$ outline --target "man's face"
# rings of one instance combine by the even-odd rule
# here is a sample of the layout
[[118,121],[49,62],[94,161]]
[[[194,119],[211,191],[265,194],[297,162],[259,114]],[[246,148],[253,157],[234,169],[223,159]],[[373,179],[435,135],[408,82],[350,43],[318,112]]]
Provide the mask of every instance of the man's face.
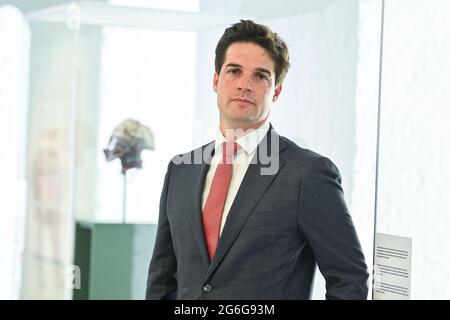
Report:
[[238,42],[230,45],[227,50],[225,56],[225,60],[222,66],[219,74],[215,73],[213,83],[214,90],[217,94],[217,101],[220,113],[220,122],[222,130],[230,128],[235,129],[240,128],[245,129],[258,127],[267,118],[272,104],[278,97],[282,88],[280,84],[275,88],[275,66],[274,62],[266,50],[258,45],[250,43]]

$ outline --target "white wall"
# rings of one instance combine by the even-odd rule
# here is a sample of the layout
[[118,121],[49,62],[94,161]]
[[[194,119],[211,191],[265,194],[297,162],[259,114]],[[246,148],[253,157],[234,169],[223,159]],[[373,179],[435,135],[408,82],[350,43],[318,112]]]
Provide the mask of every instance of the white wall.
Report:
[[450,259],[448,254],[450,245],[450,199],[449,195],[450,167],[450,81],[450,2],[446,0],[396,0],[386,2],[386,9],[381,120],[379,187],[378,232],[388,233],[412,238],[412,284],[411,293],[413,299],[448,299],[450,295]]

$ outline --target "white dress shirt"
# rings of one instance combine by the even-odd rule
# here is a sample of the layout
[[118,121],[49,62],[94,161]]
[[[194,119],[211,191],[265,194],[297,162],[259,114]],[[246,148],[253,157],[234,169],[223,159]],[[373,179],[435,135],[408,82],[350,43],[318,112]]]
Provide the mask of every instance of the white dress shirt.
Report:
[[[234,141],[239,145],[237,153],[233,161],[233,169],[232,176],[228,192],[223,211],[220,230],[220,234],[221,234],[229,212],[245,174],[259,144],[267,133],[270,127],[269,121],[265,121],[259,128],[255,129]],[[204,208],[218,164],[222,158],[222,144],[228,141],[223,135],[219,127],[216,134],[215,145],[215,153],[211,161],[211,164],[205,180],[202,201],[202,212]]]

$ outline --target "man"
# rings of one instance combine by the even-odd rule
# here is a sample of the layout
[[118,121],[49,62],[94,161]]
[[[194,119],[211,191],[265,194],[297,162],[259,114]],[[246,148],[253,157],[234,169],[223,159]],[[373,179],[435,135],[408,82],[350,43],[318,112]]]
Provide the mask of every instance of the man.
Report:
[[265,26],[243,20],[225,30],[216,48],[215,69],[213,87],[217,95],[220,119],[216,140],[189,153],[176,157],[169,163],[161,197],[159,222],[154,251],[150,265],[146,295],[147,299],[310,299],[316,263],[326,280],[326,299],[366,299],[368,273],[359,241],[345,203],[339,171],[330,160],[309,150],[303,149],[275,132],[268,120],[271,105],[280,96],[283,81],[289,66],[288,49],[283,40]]

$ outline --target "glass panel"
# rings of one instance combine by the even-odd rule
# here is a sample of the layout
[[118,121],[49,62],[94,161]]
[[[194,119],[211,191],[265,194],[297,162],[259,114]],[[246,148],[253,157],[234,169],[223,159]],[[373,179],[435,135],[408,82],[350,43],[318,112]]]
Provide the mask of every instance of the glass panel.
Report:
[[[29,133],[28,142],[30,148],[27,160],[30,184],[27,219],[26,250],[21,297],[27,299],[63,299],[72,297],[74,219],[121,223],[157,222],[160,192],[167,165],[171,157],[182,150],[192,149],[192,120],[195,91],[195,61],[196,38],[192,31],[162,31],[137,28],[123,28],[95,23],[87,25],[81,23],[80,17],[84,14],[82,3],[48,8],[30,14],[32,38],[31,53]],[[130,170],[127,181],[127,220],[123,221],[122,201],[124,183],[119,159],[107,164],[103,151],[114,128],[126,118],[133,118],[149,126],[154,135],[156,147],[155,151],[142,153],[143,166],[142,170]],[[97,6],[93,4],[94,17],[102,17],[100,8],[108,8],[107,4]],[[136,14],[140,10],[131,8],[129,12]],[[138,253],[144,257],[152,252]],[[183,58],[178,57],[179,52],[183,52]]]
[[32,37],[30,61],[30,98],[28,120],[27,151],[27,167],[28,189],[26,231],[23,280],[21,297],[25,299],[64,299],[70,295],[70,291],[66,290],[65,277],[67,268],[72,259],[71,249],[72,245],[73,195],[74,156],[80,150],[75,150],[75,121],[76,93],[77,48],[73,30],[68,29],[65,24],[38,23],[30,23]]
[[[272,108],[271,121],[278,132],[305,148],[310,148],[333,160],[341,172],[345,197],[362,244],[368,266],[372,265],[373,214],[375,179],[376,121],[378,82],[379,40],[381,6],[379,0],[292,0],[274,3],[251,0],[241,7],[235,2],[203,1],[197,13],[194,5],[185,13],[168,13],[163,10],[126,8],[99,2],[80,2],[81,16],[77,6],[60,6],[32,14],[28,18],[46,22],[32,22],[33,35],[29,145],[44,148],[44,153],[32,148],[29,159],[31,179],[45,193],[38,199],[29,199],[29,219],[35,219],[39,200],[50,212],[37,228],[31,220],[28,235],[31,246],[43,236],[50,238],[35,255],[53,267],[43,267],[31,264],[25,276],[24,298],[71,297],[64,276],[71,261],[74,218],[122,222],[123,182],[119,159],[107,164],[103,151],[115,126],[127,118],[133,118],[150,127],[155,139],[155,150],[143,152],[143,169],[129,172],[127,187],[127,222],[157,222],[158,203],[167,164],[170,158],[214,139],[218,123],[217,100],[212,88],[214,68],[214,49],[226,26],[243,18],[251,18],[268,25],[286,40],[290,48],[292,66],[286,79],[281,97]],[[325,282],[317,272],[314,299],[325,299]],[[41,292],[37,292],[38,282],[31,288],[32,279],[44,274],[51,278]],[[67,256],[56,258],[52,252],[60,252],[64,249]],[[35,153],[44,154],[48,158],[36,157]],[[124,1],[114,0],[114,4],[123,5]],[[79,16],[86,19],[80,26]],[[162,30],[149,29],[159,25]]]

